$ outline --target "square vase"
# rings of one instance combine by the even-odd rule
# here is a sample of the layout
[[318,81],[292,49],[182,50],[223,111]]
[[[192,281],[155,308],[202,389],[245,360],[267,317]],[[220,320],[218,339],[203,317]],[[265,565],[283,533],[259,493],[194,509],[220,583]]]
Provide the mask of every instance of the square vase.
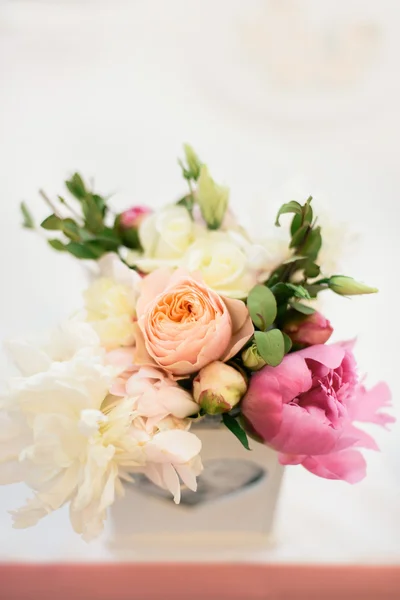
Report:
[[167,561],[174,549],[182,548],[190,554],[190,548],[224,547],[229,548],[236,546],[243,550],[262,547],[270,544],[276,506],[281,486],[283,471],[275,451],[250,439],[251,451],[246,450],[228,429],[212,423],[197,423],[192,429],[202,441],[202,456],[204,470],[198,479],[198,492],[193,492],[183,487],[181,504],[175,505],[168,492],[160,489],[141,475],[135,475],[135,483],[126,485],[125,495],[114,503],[110,511],[111,531],[110,543],[115,550],[150,551],[150,555],[155,556],[151,549],[168,548]]

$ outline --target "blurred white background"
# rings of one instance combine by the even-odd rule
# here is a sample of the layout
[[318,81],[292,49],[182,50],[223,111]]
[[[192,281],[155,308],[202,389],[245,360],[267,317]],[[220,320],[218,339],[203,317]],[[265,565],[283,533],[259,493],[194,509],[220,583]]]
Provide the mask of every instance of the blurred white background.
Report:
[[[380,288],[380,295],[349,300],[337,297],[324,301],[325,312],[335,327],[336,338],[359,336],[357,352],[361,370],[370,372],[369,382],[385,378],[392,388],[395,410],[399,411],[398,355],[399,323],[398,317],[400,80],[400,3],[396,0],[324,0],[92,0],[0,0],[0,255],[1,259],[0,334],[2,339],[52,326],[79,306],[85,279],[77,260],[51,252],[42,239],[20,229],[19,202],[25,199],[36,214],[46,215],[36,190],[41,186],[50,194],[61,193],[63,180],[74,170],[94,179],[100,192],[116,192],[115,207],[146,203],[157,205],[173,200],[185,189],[176,161],[182,142],[189,141],[211,168],[216,179],[230,184],[233,208],[256,235],[271,235],[274,212],[281,202],[314,195],[316,212],[321,212],[331,239],[329,248],[337,257],[339,270]],[[390,433],[376,431],[382,453],[368,453],[369,475],[359,486],[325,481],[295,467],[287,469],[276,528],[277,546],[263,553],[248,555],[247,559],[274,561],[400,563],[400,424]],[[88,546],[71,532],[66,512],[52,515],[33,530],[13,531],[7,511],[24,502],[28,491],[20,485],[0,489],[0,560],[113,559],[104,538]],[[1,354],[0,375],[6,377],[11,367]],[[241,555],[233,550],[221,560]]]

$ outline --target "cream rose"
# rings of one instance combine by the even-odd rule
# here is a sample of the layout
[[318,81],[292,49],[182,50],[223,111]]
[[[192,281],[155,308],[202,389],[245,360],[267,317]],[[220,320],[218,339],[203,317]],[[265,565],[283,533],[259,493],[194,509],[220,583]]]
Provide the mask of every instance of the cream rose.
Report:
[[158,270],[143,279],[141,294],[137,303],[137,311],[139,330],[136,338],[137,348],[134,361],[141,364],[153,362],[175,376],[184,376],[198,371],[206,365],[216,360],[226,361],[239,351],[253,333],[253,326],[245,304],[241,301],[222,297],[206,286],[199,275],[190,274],[180,269],[174,272],[167,270]]
[[220,294],[228,297],[242,299],[246,298],[250,290],[256,285],[265,260],[265,252],[263,248],[250,242],[239,232],[219,232],[208,232],[191,245],[183,259],[182,266],[192,272],[200,271],[206,284]]
[[142,271],[147,273],[163,266],[172,267],[177,267],[188,248],[193,242],[199,230],[206,228],[194,223],[185,207],[177,205],[172,205],[164,208],[150,215],[143,219],[139,227],[139,236],[141,244],[143,248],[143,254],[137,258],[134,254],[134,264]]

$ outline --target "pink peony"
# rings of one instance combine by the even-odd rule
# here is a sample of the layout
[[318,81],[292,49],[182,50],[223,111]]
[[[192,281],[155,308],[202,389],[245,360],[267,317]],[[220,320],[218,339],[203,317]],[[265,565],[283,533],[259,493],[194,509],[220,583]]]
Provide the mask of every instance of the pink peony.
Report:
[[354,421],[371,422],[384,426],[396,419],[378,410],[390,405],[390,392],[386,384],[381,383],[368,391],[358,382],[355,360],[351,350],[351,344],[318,345],[287,355],[278,367],[267,366],[252,376],[249,388],[242,405],[242,410],[251,431],[280,453],[280,463],[285,464],[300,464],[316,475],[331,479],[341,479],[351,483],[359,482],[366,474],[366,464],[362,455],[356,448],[360,446],[371,449],[379,449],[372,437],[354,425]]
[[182,270],[173,271],[160,269],[143,278],[140,297],[137,302],[138,332],[136,339],[137,346],[135,358],[137,363],[142,364],[154,363],[174,376],[184,376],[198,371],[206,365],[216,360],[225,362],[239,351],[251,336],[254,330],[246,305],[241,301],[222,297],[205,285],[198,274],[189,274]]
[[317,312],[310,315],[303,315],[294,310],[289,312],[287,319],[284,325],[283,330],[291,339],[293,343],[301,347],[304,347],[313,345],[326,343],[332,335],[333,329],[330,323],[321,313]]

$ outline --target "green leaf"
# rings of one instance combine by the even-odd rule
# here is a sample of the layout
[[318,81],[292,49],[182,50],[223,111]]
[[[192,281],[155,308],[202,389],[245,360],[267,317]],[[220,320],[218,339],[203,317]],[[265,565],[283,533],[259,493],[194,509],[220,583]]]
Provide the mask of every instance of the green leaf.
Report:
[[82,200],[87,194],[87,192],[83,181],[81,177],[77,172],[71,178],[71,179],[66,181],[65,184],[67,188],[73,196],[79,200]]
[[58,239],[51,239],[47,240],[50,246],[54,249],[58,251],[66,251],[66,247],[64,243],[63,243]]
[[322,245],[321,227],[317,227],[311,230],[304,244],[301,249],[302,254],[308,257],[314,262],[317,258]]
[[312,262],[310,263],[309,263],[305,266],[304,273],[307,278],[313,278],[317,277],[320,273],[320,267],[316,264]]
[[273,329],[267,332],[256,331],[254,335],[258,352],[265,361],[271,366],[278,366],[281,362],[285,353],[285,346],[282,332],[278,329]]
[[103,218],[103,214],[96,201],[94,197],[90,193],[84,198],[82,200],[82,207],[85,218],[85,223],[88,230],[93,233],[99,233],[104,227]]
[[53,214],[48,217],[41,223],[41,227],[46,230],[53,231],[62,230],[63,225],[63,221],[61,218],[54,214]]
[[81,241],[81,238],[80,229],[76,222],[72,219],[68,218],[62,221],[62,230],[65,235],[70,239],[73,241],[77,242]]
[[28,229],[32,229],[35,227],[33,218],[25,202],[21,202],[20,206],[21,214],[22,212],[23,224],[22,222],[23,227]]
[[71,242],[66,245],[65,249],[77,258],[82,259],[91,259],[95,260],[101,257],[105,252],[104,248],[94,242],[83,243]]
[[271,325],[272,325],[276,317],[277,311],[277,305],[275,297],[271,290],[263,285],[257,285],[252,288],[247,299],[247,306],[254,325],[260,330],[264,331]]
[[299,298],[306,299],[308,300],[312,298],[311,297],[309,293],[303,286],[295,284],[290,283],[286,283],[288,284],[285,284],[289,289],[293,291],[293,295]]
[[271,290],[275,297],[278,305],[282,304],[286,302],[294,295],[293,290],[289,288],[284,282],[279,282],[272,286]]
[[[310,226],[308,225],[302,225],[296,232],[293,236],[290,243],[290,248],[297,248],[301,246],[306,238],[306,237],[310,230]],[[302,247],[301,250],[302,254],[305,254]]]
[[276,218],[275,225],[279,227],[280,226],[279,219],[282,214],[293,213],[300,215],[302,215],[302,207],[298,202],[294,201],[290,201],[289,203],[283,204],[279,210]]
[[288,354],[290,351],[292,347],[292,341],[290,337],[284,332],[282,332],[284,340],[284,346],[285,354]]
[[245,431],[241,426],[237,420],[228,413],[224,413],[222,416],[223,422],[228,429],[234,434],[244,447],[245,449],[250,450],[247,435]]
[[315,313],[316,311],[315,309],[307,305],[305,305],[299,302],[293,302],[289,304],[291,305],[290,306],[298,312],[303,314],[306,315],[310,315]]
[[97,194],[91,194],[92,197],[94,202],[95,203],[97,208],[101,213],[103,217],[105,216],[107,209],[107,205],[105,199],[101,196]]

